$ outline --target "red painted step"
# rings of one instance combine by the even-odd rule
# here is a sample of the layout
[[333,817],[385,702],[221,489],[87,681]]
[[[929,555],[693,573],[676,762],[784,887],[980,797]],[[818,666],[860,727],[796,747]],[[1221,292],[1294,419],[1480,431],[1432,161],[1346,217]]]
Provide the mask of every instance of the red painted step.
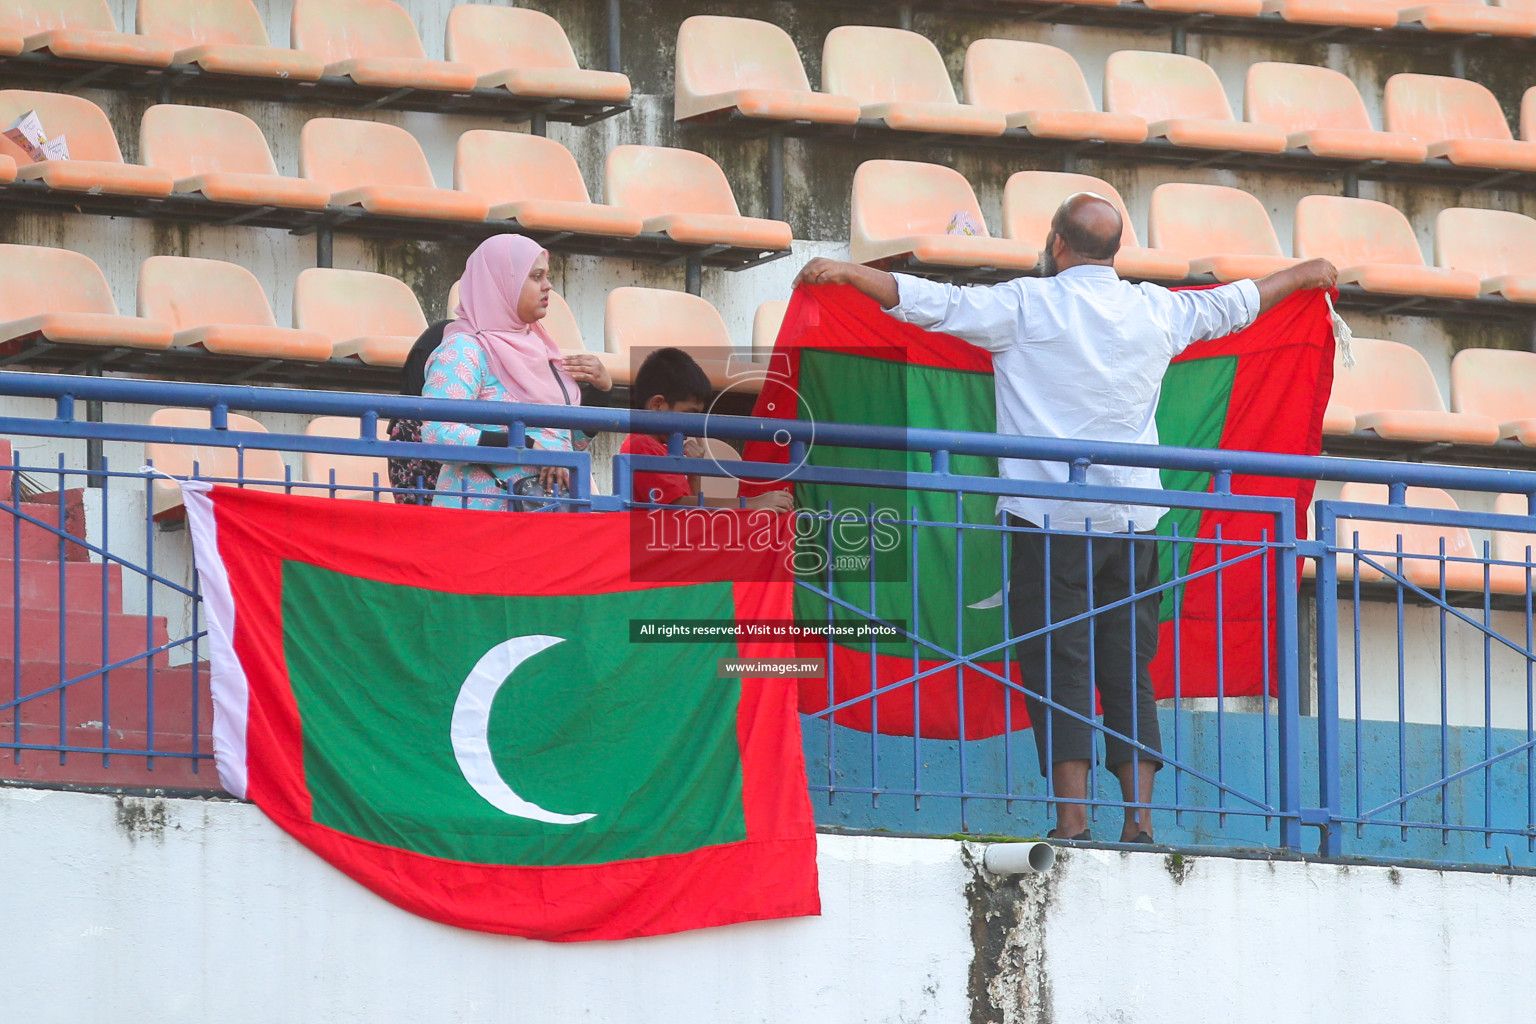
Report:
[[[91,666],[67,666],[65,679],[76,679],[59,689],[60,674],[56,666],[22,664],[19,685],[12,662],[0,662],[0,742],[7,738],[5,731],[17,723],[59,729],[61,702],[65,727],[91,727],[99,734],[105,722],[109,730],[145,731],[149,727],[152,702],[155,734],[207,733],[211,727],[213,710],[209,689],[208,664],[200,661],[195,678],[191,666],[155,669],[152,688],[149,672],[142,667],[126,667],[83,678]],[[194,717],[193,691],[197,696]]]
[[[55,560],[24,560],[19,563],[0,558],[0,610],[8,610],[17,606],[15,580],[20,577],[20,608],[36,610],[57,610],[60,606],[60,563]],[[71,610],[95,613],[121,612],[123,587],[122,566],[108,563],[104,572],[102,563],[68,561],[63,564],[63,593]],[[9,616],[0,612],[0,624],[9,624]],[[141,578],[135,581],[141,592],[144,585]],[[106,596],[105,609],[102,602],[104,579]]]
[[[104,760],[101,754],[68,753],[62,756],[54,751],[0,749],[0,778],[40,783],[92,786],[109,786],[222,791],[211,755],[212,747],[204,738],[199,749],[204,756],[199,758],[162,756],[149,758],[139,755],[112,754]],[[129,733],[114,737],[112,746],[142,749],[144,735]],[[100,731],[83,730],[71,736],[71,742],[84,746],[100,745]],[[192,748],[190,737],[178,737],[174,749],[190,752]],[[0,744],[12,742],[11,729],[0,727]],[[156,746],[172,749],[169,738],[156,734]],[[57,743],[57,730],[42,742]],[[37,738],[24,734],[23,742],[38,742]]]
[[[62,627],[66,644],[65,651],[67,661],[95,667],[143,653],[168,642],[167,621],[161,617],[154,618],[152,630],[146,628],[146,616],[70,610],[64,612],[22,608],[9,610],[0,616],[0,659],[10,659],[15,649],[18,620],[20,628],[20,653],[22,661],[58,665],[60,652],[59,638]],[[169,665],[167,656],[163,653],[155,656],[158,664]],[[103,641],[103,623],[106,627],[106,645]]]

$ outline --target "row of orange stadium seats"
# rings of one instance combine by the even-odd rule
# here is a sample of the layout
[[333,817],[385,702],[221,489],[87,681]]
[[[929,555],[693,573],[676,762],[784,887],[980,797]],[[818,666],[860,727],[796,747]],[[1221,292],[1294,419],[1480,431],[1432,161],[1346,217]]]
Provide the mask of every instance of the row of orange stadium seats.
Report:
[[9,0],[0,7],[0,53],[47,52],[58,58],[158,67],[190,63],[209,73],[314,81],[326,76],[349,78],[360,85],[458,92],[481,88],[504,88],[517,95],[623,102],[630,96],[630,81],[621,74],[581,69],[563,28],[547,14],[522,8],[464,5],[453,8],[446,23],[445,60],[428,59],[409,13],[391,0],[294,0],[290,29],[292,49],[274,48],[252,0],[137,0],[137,34],[120,33],[105,0]]
[[[1025,171],[1014,174],[1004,188],[1002,238],[987,236],[980,205],[968,181],[952,168],[915,162],[878,160],[861,164],[853,183],[850,241],[851,259],[864,263],[896,258],[944,267],[1001,267],[1025,271],[1037,267],[1056,206],[1075,192],[1096,192],[1119,207],[1125,226],[1115,268],[1126,276],[1172,281],[1208,274],[1223,282],[1260,276],[1307,258],[1327,258],[1340,268],[1340,282],[1378,293],[1463,299],[1496,293],[1513,302],[1536,302],[1536,220],[1513,212],[1459,208],[1441,211],[1436,220],[1435,266],[1427,266],[1412,225],[1401,211],[1382,202],[1337,196],[1307,196],[1296,205],[1292,256],[1285,256],[1264,204],[1247,192],[1226,186],[1168,183],[1154,189],[1149,214],[1149,249],[1140,245],[1136,228],[1117,189],[1101,178],[1061,172]],[[970,215],[984,232],[979,236],[947,233],[953,216],[960,210]]]
[[69,137],[72,160],[34,162],[9,139],[0,138],[0,180],[37,180],[55,189],[141,196],[199,194],[212,201],[293,209],[356,207],[373,214],[470,221],[511,220],[528,229],[623,237],[654,231],[686,244],[719,244],[780,250],[790,248],[791,230],[784,222],[742,217],[724,170],[703,153],[662,147],[618,146],[608,152],[605,165],[606,205],[593,204],[573,155],[554,140],[525,133],[473,130],[463,134],[457,143],[453,189],[439,189],[420,144],[404,129],[381,122],[331,118],[312,118],[300,132],[300,178],[280,177],[264,134],[251,119],[234,111],[179,105],[155,105],[143,114],[140,131],[141,165],[125,164],[106,113],[86,99],[56,93],[0,90],[0,121],[37,109],[45,124]]
[[1140,144],[1152,136],[1183,147],[1274,153],[1300,148],[1320,157],[1415,163],[1438,157],[1460,166],[1536,170],[1536,88],[1525,94],[1521,141],[1515,141],[1495,96],[1483,86],[1462,79],[1403,73],[1389,79],[1384,94],[1386,132],[1375,129],[1356,85],[1342,73],[1311,65],[1259,62],[1248,68],[1244,120],[1237,120],[1215,70],[1195,57],[1130,49],[1113,53],[1106,61],[1102,112],[1095,104],[1082,70],[1070,53],[1050,45],[1016,40],[978,39],[967,50],[963,75],[965,103],[959,102],[944,59],[931,40],[903,29],[849,26],[833,29],[824,42],[821,93],[812,91],[795,45],[785,31],[767,22],[719,16],[695,16],[680,27],[677,51],[675,115],[680,122],[732,115],[756,119],[850,125],[875,120],[894,130],[993,137],[1018,129],[1043,138]]
[[[136,316],[120,316],[103,272],[86,256],[69,250],[38,246],[0,245],[0,346],[39,338],[48,344],[143,349],[200,348],[214,355],[311,362],[350,358],[372,366],[400,366],[427,323],[417,298],[408,285],[384,274],[332,268],[308,268],[294,281],[293,328],[278,327],[264,288],[250,271],[232,262],[156,255],[143,262],[138,279]],[[606,298],[603,359],[617,383],[628,384],[638,355],[662,345],[685,345],[706,350],[705,368],[719,388],[741,383],[729,353],[736,347],[717,309],[699,296],[662,289],[619,287]],[[574,314],[558,293],[552,293],[547,325],[563,350],[587,351]],[[751,354],[743,349],[741,371],[750,370]],[[450,291],[448,306],[451,315],[457,297]]]

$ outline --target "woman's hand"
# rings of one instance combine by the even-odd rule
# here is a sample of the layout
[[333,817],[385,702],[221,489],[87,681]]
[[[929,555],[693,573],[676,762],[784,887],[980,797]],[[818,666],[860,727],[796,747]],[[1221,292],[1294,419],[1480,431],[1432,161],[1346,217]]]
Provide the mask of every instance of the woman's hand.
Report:
[[566,372],[578,383],[588,382],[601,391],[609,391],[612,386],[611,375],[597,355],[592,353],[580,353],[565,356],[563,361]]
[[545,466],[539,468],[538,476],[539,482],[546,495],[553,495],[557,488],[564,488],[569,493],[570,476],[568,468],[556,466]]

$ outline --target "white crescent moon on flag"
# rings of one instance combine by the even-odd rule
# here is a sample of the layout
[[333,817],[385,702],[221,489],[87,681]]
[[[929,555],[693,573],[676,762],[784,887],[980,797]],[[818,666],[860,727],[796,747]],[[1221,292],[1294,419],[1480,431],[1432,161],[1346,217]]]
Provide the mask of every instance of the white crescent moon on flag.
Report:
[[492,704],[501,686],[524,660],[560,642],[563,638],[546,635],[527,635],[513,638],[495,646],[480,658],[464,682],[455,703],[451,725],[451,740],[456,761],[467,782],[479,795],[505,814],[552,824],[576,824],[593,818],[595,814],[561,814],[547,810],[518,796],[497,771],[489,749],[488,730]]
[[1001,589],[991,596],[966,607],[975,610],[985,610],[999,607],[1002,605],[1005,591]]

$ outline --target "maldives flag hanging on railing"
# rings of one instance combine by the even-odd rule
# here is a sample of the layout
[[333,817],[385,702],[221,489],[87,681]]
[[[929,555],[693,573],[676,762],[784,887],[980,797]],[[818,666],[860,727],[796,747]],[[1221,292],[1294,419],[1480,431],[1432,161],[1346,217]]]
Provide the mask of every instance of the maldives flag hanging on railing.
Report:
[[[869,530],[874,572],[829,563],[827,577],[807,576],[826,595],[797,587],[795,609],[801,619],[853,623],[873,617],[904,624],[921,639],[915,643],[811,643],[801,652],[830,658],[830,679],[802,680],[800,709],[851,729],[943,739],[987,737],[1029,725],[1022,694],[1010,692],[987,671],[1023,684],[1016,661],[1003,659],[1003,533],[943,524],[996,525],[994,496],[933,491],[795,483],[798,506],[862,517],[898,502],[899,519],[923,524],[889,552],[878,552],[879,526]],[[797,288],[787,312],[754,414],[764,417],[996,433],[991,354],[978,347],[895,320],[851,286]],[[1330,314],[1322,291],[1293,294],[1242,332],[1190,346],[1168,369],[1157,414],[1160,438],[1167,445],[1313,455],[1321,451],[1321,424],[1332,382],[1334,344]],[[1249,696],[1275,689],[1273,599],[1265,609],[1263,560],[1256,557],[1222,570],[1220,629],[1215,573],[1200,575],[1163,597],[1159,649],[1152,668],[1158,698],[1175,697],[1175,650],[1179,651],[1177,694],[1185,697]],[[1158,533],[1202,541],[1255,542],[1273,538],[1274,518],[1256,513],[1173,509],[1161,522]],[[807,464],[927,472],[927,454],[810,445]],[[1314,482],[1235,475],[1233,494],[1292,498],[1303,535]],[[1214,544],[1164,544],[1159,555],[1164,582],[1214,565]],[[1169,490],[1210,491],[1212,474],[1164,471],[1163,484]],[[997,476],[996,459],[953,456],[949,471],[960,475]],[[753,442],[744,450],[747,461],[785,462],[788,451],[778,444]],[[990,651],[974,658],[987,672],[953,668],[954,655]],[[835,528],[812,538],[832,552],[844,547]],[[1226,545],[1224,562],[1255,549]],[[744,494],[765,488],[744,482]]]
[[614,939],[819,912],[813,828],[792,682],[718,677],[719,659],[793,655],[786,642],[704,638],[684,643],[633,643],[631,620],[788,620],[791,600],[786,515],[778,541],[735,552],[650,548],[632,513],[553,514],[467,511],[263,493],[189,481],[183,487],[209,627],[216,759],[222,782],[331,864],[397,906],[449,925],[550,940]]

